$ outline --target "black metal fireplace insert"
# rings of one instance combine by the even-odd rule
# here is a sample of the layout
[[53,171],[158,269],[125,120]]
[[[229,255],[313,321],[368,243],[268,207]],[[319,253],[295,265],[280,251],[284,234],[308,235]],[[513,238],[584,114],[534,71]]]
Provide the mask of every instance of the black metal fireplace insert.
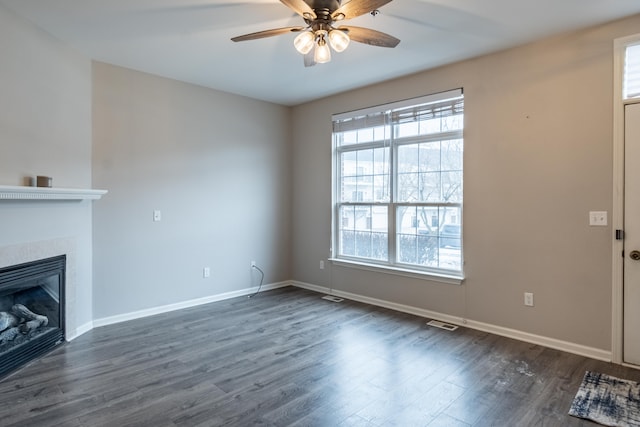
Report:
[[0,269],[0,378],[49,351],[64,341],[64,327],[65,275],[66,255],[49,258],[7,267]]

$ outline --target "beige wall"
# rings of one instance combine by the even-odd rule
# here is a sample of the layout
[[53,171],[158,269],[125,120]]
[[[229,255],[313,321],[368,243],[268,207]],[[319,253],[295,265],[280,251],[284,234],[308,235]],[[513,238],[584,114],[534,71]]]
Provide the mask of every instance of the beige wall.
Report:
[[[611,267],[612,227],[589,227],[589,210],[612,210],[612,87],[613,39],[638,32],[640,15],[616,23],[566,35],[298,106],[293,111],[293,279],[300,281],[481,322],[606,350],[611,350]],[[331,114],[460,87],[465,89],[465,119],[464,232],[466,281],[460,286],[333,266],[319,270],[319,260],[330,257]],[[523,306],[523,292],[535,293],[535,308]]]
[[[0,185],[24,185],[26,176],[47,175],[53,177],[53,184],[58,187],[91,188],[91,62],[0,5],[0,153]],[[68,267],[73,272],[76,286],[73,297],[77,306],[73,319],[67,319],[70,324],[80,327],[92,322],[92,275],[91,202],[29,201],[0,201],[0,266],[11,264],[17,259],[24,261],[32,260],[41,249],[32,251],[26,250],[18,257],[15,251],[22,250],[32,243],[38,242],[37,247],[42,248],[44,242],[51,242],[53,252],[63,241],[68,249],[77,253],[67,260],[78,264]]]
[[[250,271],[250,263],[253,259],[265,273],[265,284],[289,280],[290,237],[290,109],[101,63],[93,63],[93,84],[94,182],[96,186],[109,189],[109,196],[94,208],[95,281],[94,286],[96,320],[147,309],[247,289],[258,285],[260,276]],[[161,210],[161,222],[152,222],[153,210]],[[211,277],[203,278],[204,266],[211,267]]]

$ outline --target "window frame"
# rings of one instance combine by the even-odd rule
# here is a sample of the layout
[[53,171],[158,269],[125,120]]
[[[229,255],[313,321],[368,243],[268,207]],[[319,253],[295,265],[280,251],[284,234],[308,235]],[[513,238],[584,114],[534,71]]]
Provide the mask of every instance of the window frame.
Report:
[[[375,271],[437,281],[446,283],[459,284],[464,280],[463,209],[463,192],[460,188],[460,202],[401,201],[398,196],[398,148],[418,143],[453,141],[460,141],[462,145],[460,172],[460,184],[463,185],[464,116],[461,129],[451,130],[406,137],[396,137],[392,120],[384,121],[384,126],[389,126],[391,134],[383,141],[376,141],[343,145],[339,146],[336,136],[336,132],[332,130],[332,209],[331,232],[331,260],[334,264]],[[452,207],[458,210],[460,230],[460,270],[424,266],[399,261],[398,253],[399,229],[397,213],[402,207],[419,208],[428,207],[433,208]],[[343,219],[340,211],[343,206],[387,207],[387,261],[339,254],[340,234]],[[341,193],[342,173],[340,169],[342,153],[378,148],[388,148],[389,164],[386,174],[388,178],[388,199],[384,201],[375,201],[375,185],[371,201],[341,201]],[[332,115],[332,122],[360,117],[367,115],[384,113],[389,116],[396,110],[459,99],[465,102],[462,88],[358,110]],[[436,173],[443,174],[442,163]],[[440,239],[439,229],[436,237]],[[440,249],[438,244],[438,256],[440,256]]]

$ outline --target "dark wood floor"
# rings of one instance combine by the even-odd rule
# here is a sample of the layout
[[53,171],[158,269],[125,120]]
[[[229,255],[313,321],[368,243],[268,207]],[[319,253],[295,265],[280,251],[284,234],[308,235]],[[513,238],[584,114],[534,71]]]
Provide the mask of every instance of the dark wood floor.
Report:
[[594,424],[566,415],[586,369],[639,381],[639,371],[468,329],[451,332],[426,326],[426,319],[354,302],[334,303],[321,299],[319,294],[293,287],[263,293],[251,299],[244,297],[101,328],[92,331],[64,345],[0,382],[0,426],[253,426],[573,426]]

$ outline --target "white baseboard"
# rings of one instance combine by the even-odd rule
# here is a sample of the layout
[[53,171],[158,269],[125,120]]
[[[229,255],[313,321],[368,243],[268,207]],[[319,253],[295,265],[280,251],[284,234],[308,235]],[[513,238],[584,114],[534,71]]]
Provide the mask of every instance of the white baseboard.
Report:
[[[261,290],[265,291],[289,286],[293,286],[321,293],[331,294],[343,298],[386,308],[426,318],[433,319],[522,341],[608,362],[612,361],[612,351],[600,349],[508,328],[472,320],[415,307],[342,291],[329,289],[329,288],[297,281],[285,281],[262,286]],[[256,292],[258,288],[255,287],[181,302],[98,319],[87,323],[77,328],[74,334],[65,338],[70,341],[94,328],[142,318],[155,315],[214,302],[252,294]]]
[[65,341],[69,342],[88,332],[94,328],[94,324],[92,320],[80,326],[74,331],[70,331],[65,337]]
[[[250,295],[257,291],[258,287],[250,288],[229,292],[181,302],[137,311],[93,320],[93,327],[98,327],[110,325],[126,321],[133,320],[173,311],[192,307],[233,298],[241,296]],[[261,286],[261,291],[271,290],[284,287],[291,286],[292,282],[287,281],[265,285]]]
[[586,346],[504,327],[476,321],[419,308],[337,290],[298,281],[291,281],[293,286],[321,293],[327,293],[343,298],[386,308],[427,318],[433,319],[514,339],[563,351],[611,363],[613,353],[610,351]]

